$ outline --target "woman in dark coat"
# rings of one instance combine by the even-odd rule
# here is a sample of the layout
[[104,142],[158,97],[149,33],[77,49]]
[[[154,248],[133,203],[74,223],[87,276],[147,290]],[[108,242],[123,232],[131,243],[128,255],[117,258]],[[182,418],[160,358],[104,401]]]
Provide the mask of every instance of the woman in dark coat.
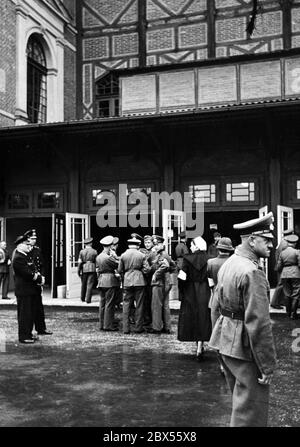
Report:
[[211,325],[210,310],[208,307],[210,296],[210,291],[207,276],[207,264],[206,243],[202,237],[198,237],[192,240],[191,247],[192,254],[185,255],[183,259],[182,271],[179,275],[183,280],[183,297],[182,297],[178,323],[178,341],[193,341],[197,342],[197,359],[200,360],[203,358],[204,348],[204,342],[210,340],[211,330]]

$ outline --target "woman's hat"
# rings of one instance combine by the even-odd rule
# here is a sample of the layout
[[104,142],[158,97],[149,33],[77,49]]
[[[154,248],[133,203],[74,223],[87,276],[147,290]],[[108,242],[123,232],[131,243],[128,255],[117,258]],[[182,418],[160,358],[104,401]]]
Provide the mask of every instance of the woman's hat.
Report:
[[226,237],[222,237],[219,241],[217,245],[217,248],[225,251],[234,251],[234,247],[232,246],[232,242],[230,238]]

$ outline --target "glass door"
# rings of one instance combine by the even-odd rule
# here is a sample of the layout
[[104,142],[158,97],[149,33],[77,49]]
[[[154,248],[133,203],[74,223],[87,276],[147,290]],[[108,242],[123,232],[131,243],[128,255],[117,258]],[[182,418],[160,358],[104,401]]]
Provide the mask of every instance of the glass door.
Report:
[[84,240],[88,237],[89,229],[89,215],[66,213],[66,297],[71,298],[80,297],[81,281],[77,273],[78,261],[80,250],[84,248]]
[[65,244],[66,226],[66,218],[64,214],[52,214],[52,270],[51,293],[51,297],[56,298],[61,295],[65,297],[66,285],[66,248]]

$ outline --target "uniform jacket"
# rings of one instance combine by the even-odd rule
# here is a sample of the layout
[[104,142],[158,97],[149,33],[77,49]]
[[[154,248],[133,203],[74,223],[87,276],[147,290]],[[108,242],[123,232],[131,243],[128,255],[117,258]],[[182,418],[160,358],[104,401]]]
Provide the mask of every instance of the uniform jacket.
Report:
[[269,374],[273,372],[276,363],[275,350],[269,313],[269,284],[263,271],[258,268],[258,257],[247,247],[239,246],[234,254],[220,268],[218,276],[218,307],[232,312],[244,314],[244,319],[240,320],[221,315],[215,324],[209,345],[224,355],[235,358],[248,361],[255,361],[260,371],[265,374]]
[[[9,267],[8,262],[10,259],[10,257],[8,251],[5,249],[0,249],[3,253],[3,262],[0,262],[0,273],[8,273],[9,271]],[[1,259],[2,261],[2,256]]]
[[300,251],[290,246],[284,248],[279,255],[277,263],[277,271],[281,274],[281,278],[300,278]]
[[34,264],[36,271],[44,275],[44,264],[43,259],[40,248],[38,246],[34,246],[30,252],[28,254],[29,262],[31,262]]
[[[212,289],[211,298],[209,302],[209,308],[215,308],[213,307],[213,303],[217,298],[217,280],[218,282],[217,276],[220,269],[222,265],[226,262],[230,255],[226,253],[219,253],[219,255],[215,258],[208,259],[207,264],[207,276],[213,280],[214,284],[213,288]],[[212,318],[213,326],[219,316],[219,311],[215,314],[212,313]]]
[[151,266],[151,270],[153,274],[151,282],[151,286],[164,286],[168,289],[171,289],[172,283],[170,273],[176,272],[176,264],[168,254],[164,251],[157,253],[154,251],[149,259],[149,262]]
[[81,250],[79,254],[79,258],[78,263],[79,261],[78,268],[78,272],[82,271],[84,273],[92,273],[96,271],[96,263],[95,265],[97,255],[97,251],[91,247],[88,246]]
[[187,246],[184,242],[180,242],[176,245],[175,249],[175,253],[177,265],[179,269],[182,269],[183,259],[184,256],[189,253],[189,251]]
[[208,259],[207,264],[207,274],[209,278],[213,279],[214,283],[214,285],[217,285],[217,278],[218,272],[220,268],[229,257],[229,254],[218,253],[220,254],[215,258]]
[[112,256],[108,254],[103,251],[103,252],[98,255],[96,259],[96,265],[98,277],[98,283],[97,287],[107,288],[114,287],[119,287],[120,284],[118,279],[115,275],[115,271],[118,267],[118,263],[116,259]]
[[146,281],[143,275],[147,275],[150,271],[150,267],[145,254],[141,253],[138,249],[132,248],[128,249],[121,255],[120,260],[118,271],[124,278],[124,287],[129,287],[146,286]]
[[[15,296],[22,296],[39,295],[41,292],[41,288],[38,284],[41,280],[41,275],[36,273],[36,268],[32,262],[29,256],[16,250],[14,255],[12,264],[14,273],[15,285]],[[37,275],[36,279],[33,278]]]

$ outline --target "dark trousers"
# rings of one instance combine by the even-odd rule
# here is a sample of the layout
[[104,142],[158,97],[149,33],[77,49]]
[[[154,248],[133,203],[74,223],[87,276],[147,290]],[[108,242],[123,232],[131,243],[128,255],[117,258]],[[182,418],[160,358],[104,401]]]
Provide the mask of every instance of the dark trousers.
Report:
[[114,314],[118,291],[119,287],[112,287],[108,288],[99,288],[100,295],[99,312],[99,329],[109,330],[114,328]]
[[271,300],[271,306],[276,306],[281,305],[285,303],[285,299],[282,282],[282,281],[280,277],[275,290]]
[[148,285],[146,285],[144,292],[145,292],[144,301],[144,324],[147,325],[151,325],[152,321],[152,312],[151,308],[152,300],[152,287],[149,283]]
[[40,295],[37,295],[35,300],[34,303],[34,324],[35,330],[39,333],[46,331],[44,308],[42,301],[42,294],[38,294]]
[[135,300],[136,307],[135,310],[135,331],[143,331],[144,314],[143,316],[144,306],[144,292],[145,286],[137,286],[135,287],[128,287],[124,288],[123,314],[123,332],[129,332],[130,328],[129,316],[130,314],[130,309]]
[[17,307],[18,329],[18,333],[19,341],[32,338],[32,332],[34,319],[35,307],[35,301],[38,297],[35,295],[30,295],[28,296],[17,296]]
[[260,373],[255,363],[250,361],[246,361],[222,355],[221,359],[224,369],[226,380],[232,394],[232,410],[230,427],[266,427],[268,419],[269,397],[269,385],[262,385],[258,383],[258,378],[260,377]]
[[282,280],[283,290],[286,297],[286,311],[289,317],[292,313],[296,317],[297,309],[300,297],[300,279],[298,278],[282,278]]
[[91,299],[94,281],[95,274],[93,272],[91,273],[82,273],[81,278],[82,285],[81,286],[81,301],[89,303],[91,302]]
[[7,298],[8,293],[9,281],[9,273],[0,273],[0,288],[2,282],[2,298]]

